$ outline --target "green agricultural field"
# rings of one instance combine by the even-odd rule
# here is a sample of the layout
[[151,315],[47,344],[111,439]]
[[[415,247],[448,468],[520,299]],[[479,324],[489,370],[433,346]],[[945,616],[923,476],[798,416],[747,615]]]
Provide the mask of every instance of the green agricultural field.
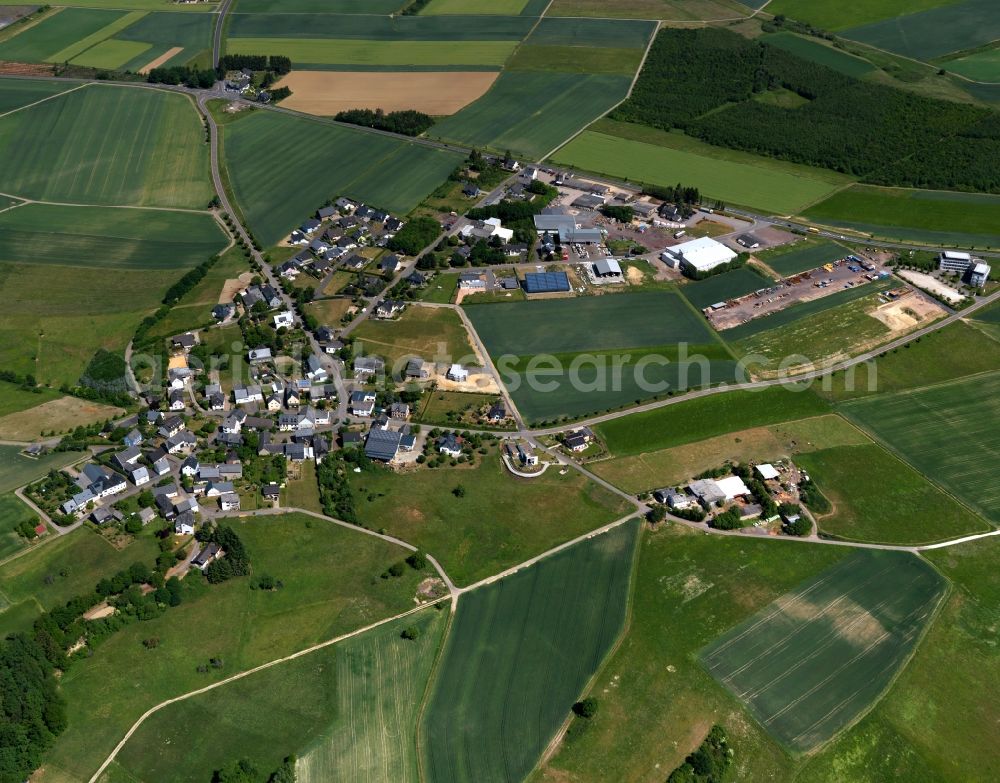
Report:
[[[76,61],[78,57],[92,48],[99,46],[110,36],[114,35],[145,16],[145,11],[133,11],[119,17],[101,29],[77,41],[47,58],[49,62],[60,63]],[[108,67],[113,68],[118,66],[97,65],[92,67]],[[95,62],[101,59],[95,55],[93,59]]]
[[1000,342],[985,334],[978,328],[961,321],[925,335],[903,348],[883,355],[869,363],[834,374],[825,386],[817,387],[819,394],[833,401],[843,401],[876,393],[887,394],[944,382],[967,376],[994,371],[1000,364]]
[[956,0],[847,0],[832,6],[825,0],[773,0],[768,4],[767,11],[771,14],[782,14],[826,30],[841,30],[845,28],[899,17],[914,12],[955,4]]
[[746,705],[753,716],[783,745],[796,752],[807,752],[829,740],[866,710],[879,697],[911,655],[946,589],[944,578],[918,558],[910,554],[869,550],[857,553],[792,590],[721,637],[702,652],[701,661],[715,679]]
[[427,361],[456,362],[466,365],[479,363],[469,339],[467,331],[458,313],[451,309],[409,306],[397,320],[377,321],[369,319],[351,334],[356,339],[355,352],[362,350],[365,354],[382,356],[394,373],[402,373],[409,358],[417,356]]
[[522,44],[506,65],[508,70],[518,70],[602,74],[622,74],[633,75],[639,67],[642,56],[642,50],[622,48],[585,48],[567,45],[559,46],[550,45],[542,46]]
[[404,67],[411,66],[502,66],[517,45],[516,41],[394,41],[354,39],[228,38],[225,51],[232,54],[252,54],[264,51],[271,51],[290,57],[296,67],[304,65],[372,66]]
[[991,48],[948,61],[942,65],[949,71],[975,81],[993,83],[1000,82],[1000,49]]
[[537,21],[528,16],[471,15],[465,16],[439,15],[402,15],[344,14],[307,12],[298,13],[234,14],[230,22],[228,32],[229,40],[263,38],[296,40],[313,38],[316,43],[321,39],[379,41],[384,43],[427,42],[442,42],[449,47],[455,42],[500,41],[521,41],[530,31]]
[[216,10],[218,6],[215,2],[193,3],[174,3],[169,0],[60,0],[59,7],[76,7],[127,10],[141,10],[152,11],[168,9],[172,12],[203,13],[207,14]]
[[624,627],[630,580],[639,527],[633,522],[566,550],[505,579],[462,596],[421,726],[423,770],[431,781],[508,781],[525,779],[587,685],[599,668]]
[[835,242],[824,240],[805,240],[772,250],[755,254],[758,259],[783,277],[787,277],[819,268],[828,263],[844,258],[849,252],[847,248]]
[[5,114],[30,104],[46,99],[63,92],[77,85],[70,83],[36,80],[0,78],[0,114]]
[[988,44],[1000,37],[1000,17],[992,0],[963,0],[946,4],[940,0],[925,0],[926,5],[911,3],[906,0],[894,0],[901,7],[897,12],[908,12],[865,25],[842,30],[842,36],[913,59],[928,60],[954,52],[971,49]]
[[900,240],[962,246],[995,247],[1000,245],[1000,196],[953,192],[881,188],[869,186],[854,186],[806,209],[805,216],[820,223]]
[[0,190],[33,199],[81,203],[204,208],[212,196],[208,160],[208,150],[197,111],[189,98],[151,90],[93,85],[0,118],[0,153],[7,162],[0,171]]
[[[103,642],[91,657],[76,663],[61,680],[61,690],[66,699],[69,728],[58,738],[45,763],[63,779],[88,779],[140,715],[157,703],[412,608],[416,586],[422,575],[410,568],[400,579],[384,580],[377,578],[391,563],[401,560],[407,552],[391,544],[309,517],[291,514],[231,521],[249,551],[255,575],[268,574],[282,581],[284,587],[275,591],[251,590],[251,578],[237,578],[218,585],[209,585],[196,573],[184,578],[184,603],[153,620],[128,625]],[[224,664],[201,674],[196,668],[215,656]],[[155,636],[160,640],[155,650],[145,650],[141,640]],[[150,535],[151,554],[140,559],[152,561],[157,550]],[[295,749],[270,747],[268,751],[283,755]],[[126,566],[137,557],[123,552]]]
[[[297,13],[309,13],[317,11],[315,0],[240,0],[233,6],[236,14],[271,14],[279,12],[288,14]],[[402,0],[325,0],[323,7],[328,13],[337,14],[390,14],[400,9]]]
[[702,309],[718,302],[740,297],[769,286],[773,282],[751,267],[741,267],[741,268],[713,276],[700,281],[685,284],[679,290],[695,308]]
[[[650,184],[671,185],[679,181],[698,187],[704,197],[783,214],[792,214],[834,192],[838,187],[819,174],[811,178],[807,167],[799,167],[801,174],[752,156],[745,156],[743,161],[711,157],[712,147],[700,143],[688,151],[689,140],[679,134],[643,132],[653,143],[588,130],[557,151],[553,157],[556,162],[585,170]],[[626,124],[615,123],[616,131]],[[674,142],[682,148],[674,148]]]
[[518,154],[536,159],[546,155],[583,127],[604,113],[625,96],[632,77],[610,74],[550,73],[538,71],[507,71],[503,72],[486,95],[432,127],[427,135],[470,146],[490,148],[501,152],[509,149]]
[[37,459],[25,457],[20,454],[21,446],[0,445],[0,493],[6,493],[27,484],[44,476],[49,470],[61,467],[80,458],[81,454],[72,452],[54,452]]
[[[0,43],[0,59],[21,62],[64,62],[69,58],[52,59],[73,46],[76,42],[99,33],[116,22],[126,17],[126,13],[94,8],[67,8],[50,15],[35,24],[25,26],[22,31]],[[105,36],[113,34],[114,29]]]
[[748,6],[742,4],[736,0],[616,0],[612,5],[605,0],[553,0],[547,12],[550,17],[597,17],[603,19],[610,17],[626,19],[660,19],[687,22],[746,16],[749,12]]
[[4,636],[11,632],[27,630],[42,610],[51,610],[76,596],[92,591],[99,580],[129,566],[133,562],[142,561],[152,565],[159,550],[151,531],[146,531],[122,550],[118,550],[99,534],[85,527],[60,537],[55,536],[43,545],[0,566],[0,592],[5,600],[0,611],[0,632]]
[[874,71],[875,67],[868,61],[827,45],[814,38],[809,38],[786,32],[781,32],[765,36],[763,40],[772,45],[785,50],[799,57],[833,69],[848,76],[859,79]]
[[421,11],[421,15],[433,15],[444,14],[451,15],[470,14],[515,15],[522,13],[529,0],[497,0],[496,2],[484,3],[480,0],[431,0]]
[[844,733],[807,764],[796,780],[811,783],[836,780],[845,783],[875,783],[891,779],[924,780],[990,780],[1000,768],[1000,754],[997,749],[998,727],[989,718],[991,707],[1000,697],[1000,683],[983,673],[995,670],[998,660],[995,640],[995,607],[1000,605],[1000,573],[996,567],[1000,541],[995,538],[926,553],[926,557],[953,583],[954,589],[906,668],[869,716]]
[[77,268],[133,270],[183,270],[203,262],[223,249],[227,241],[218,223],[208,214],[166,211],[60,206],[44,204],[28,204],[0,214],[0,261],[11,263],[54,264]]
[[1000,374],[994,373],[890,395],[883,395],[844,404],[841,408],[843,412],[869,430],[925,475],[929,476],[995,524],[1000,524],[1000,486],[990,478],[995,468],[995,456],[1000,448],[1000,436],[995,429],[984,425],[1000,402]]
[[[183,783],[204,778],[206,771],[220,768],[239,758],[248,758],[261,769],[275,769],[284,757],[293,753],[298,757],[297,778],[302,783],[317,783],[339,779],[375,783],[390,780],[416,780],[415,736],[418,711],[447,622],[447,613],[428,608],[422,612],[250,676],[206,694],[176,703],[152,715],[126,744],[116,760],[117,771],[133,780]],[[190,726],[212,726],[211,742],[190,743]],[[414,641],[400,638],[405,627],[416,627],[420,634]]]
[[0,381],[0,418],[11,414],[30,409],[46,402],[58,399],[62,396],[60,392],[42,387],[35,387],[29,390],[5,381]]
[[618,456],[593,462],[589,467],[598,475],[624,491],[637,495],[663,487],[684,485],[703,472],[717,469],[726,462],[743,463],[774,461],[784,459],[797,460],[800,454],[841,447],[871,445],[871,441],[863,431],[833,413],[799,420],[738,430],[689,443],[627,456]]
[[[468,585],[530,558],[557,545],[624,516],[630,508],[621,499],[572,470],[564,475],[551,469],[533,479],[515,479],[502,464],[494,446],[487,455],[478,455],[479,465],[421,469],[406,476],[384,469],[348,474],[360,521],[370,528],[383,528],[433,554],[457,584]],[[466,489],[465,495],[458,499],[452,492],[459,484]]]
[[115,35],[114,40],[150,44],[151,48],[123,65],[124,68],[135,70],[143,67],[175,47],[182,47],[182,51],[167,60],[163,65],[171,65],[185,63],[210,49],[215,17],[211,14],[182,14],[166,11],[150,13],[121,32]]
[[[794,324],[808,318],[819,316],[830,310],[837,310],[836,317],[843,313],[848,312],[857,317],[857,308],[842,311],[838,309],[867,297],[873,297],[871,302],[875,303],[874,295],[893,286],[892,280],[883,280],[840,290],[820,298],[794,304],[771,314],[723,331],[722,336],[731,345],[738,342],[742,344],[750,338]],[[817,335],[816,340],[825,341],[825,336]]]
[[830,411],[830,405],[806,388],[775,386],[752,391],[733,391],[669,405],[655,410],[628,415],[599,424],[596,429],[613,456],[636,455],[668,448],[735,431],[820,415]]
[[[466,310],[523,416],[531,422],[566,416],[577,416],[618,407],[674,389],[691,388],[734,380],[735,365],[732,357],[707,326],[700,314],[673,290],[633,294],[468,306]],[[580,329],[565,329],[566,323],[580,323]],[[518,330],[510,330],[509,323],[519,323]]]
[[33,528],[41,521],[36,513],[12,494],[0,494],[0,562],[27,546],[27,540],[16,529],[25,522],[29,522]]
[[[881,301],[877,292],[869,290],[866,296],[843,303],[832,303],[826,308],[815,308],[808,312],[804,308],[800,309],[795,320],[784,323],[773,322],[773,328],[757,332],[738,340],[729,340],[730,347],[744,359],[744,363],[749,372],[754,375],[771,376],[777,372],[792,373],[815,367],[824,367],[863,352],[900,335],[872,314]],[[762,323],[773,320],[772,316],[762,319]],[[722,334],[728,337],[733,330],[728,330]],[[921,324],[926,325],[935,319],[928,319]]]
[[[269,112],[256,112],[224,127],[225,160],[236,197],[253,230],[265,246],[275,244],[331,196],[346,195],[401,214],[407,213],[448,176],[461,159],[460,155],[386,137]],[[314,176],[317,169],[325,172],[323,177]]]
[[574,18],[553,18],[547,16],[541,20],[526,40],[526,44],[547,46],[599,47],[645,49],[656,28],[654,23],[644,21]]
[[881,447],[870,444],[845,446],[809,452],[797,457],[796,464],[805,469],[834,507],[833,513],[817,518],[821,533],[843,539],[892,544],[923,544],[990,530],[988,525],[951,497],[929,483],[924,477]]
[[850,548],[837,546],[805,546],[795,542],[711,536],[668,524],[644,534],[639,550],[628,630],[591,689],[601,703],[597,715],[579,728],[580,736],[566,739],[543,767],[542,780],[662,781],[701,743],[712,724],[723,725],[737,754],[730,774],[735,780],[793,780],[793,761],[715,682],[698,662],[698,650],[787,591],[850,555]]
[[72,64],[95,68],[116,69],[141,56],[151,49],[151,44],[128,41],[109,40],[96,44],[72,59]]

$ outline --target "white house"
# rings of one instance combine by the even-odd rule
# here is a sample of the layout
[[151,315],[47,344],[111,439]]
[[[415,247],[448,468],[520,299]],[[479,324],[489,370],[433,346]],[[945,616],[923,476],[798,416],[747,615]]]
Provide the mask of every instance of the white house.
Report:
[[312,382],[319,383],[325,382],[328,378],[328,372],[323,366],[318,356],[314,355],[310,355],[307,361],[307,376]]
[[291,328],[294,324],[294,314],[290,311],[285,311],[274,315],[273,320],[275,329],[286,328]]
[[230,492],[221,495],[219,499],[220,507],[221,511],[236,511],[240,510],[240,496],[234,492]]
[[458,382],[464,382],[468,380],[469,372],[459,364],[452,364],[447,372],[446,377],[450,380]]

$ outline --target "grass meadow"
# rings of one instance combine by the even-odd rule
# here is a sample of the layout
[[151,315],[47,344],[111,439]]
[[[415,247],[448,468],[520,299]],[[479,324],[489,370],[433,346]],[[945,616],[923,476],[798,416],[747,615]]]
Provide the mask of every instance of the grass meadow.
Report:
[[818,393],[834,402],[868,396],[876,393],[887,394],[945,382],[966,376],[995,371],[1000,364],[1000,341],[986,335],[975,326],[959,321],[923,336],[905,347],[882,355],[872,362],[853,368],[853,372],[843,371],[834,374],[826,386],[817,387]]
[[[377,576],[406,552],[388,543],[309,517],[292,514],[231,521],[249,550],[255,576],[267,573],[284,584],[276,591],[251,590],[250,578],[239,578],[211,586],[196,572],[184,579],[184,602],[156,619],[127,626],[101,644],[92,657],[75,664],[60,681],[68,709],[69,728],[60,735],[47,758],[47,765],[61,776],[88,779],[142,712],[159,702],[410,608],[420,574],[410,569],[400,579],[382,580]],[[223,665],[200,674],[196,669],[213,657],[222,659]],[[161,641],[154,650],[145,650],[141,641],[154,635]],[[137,558],[138,552],[122,554],[125,566]],[[152,561],[156,549],[150,536],[151,553],[138,559]],[[272,748],[283,756],[294,748]],[[102,575],[115,569],[104,567]]]
[[[152,715],[129,741],[115,760],[122,773],[137,781],[185,782],[204,778],[208,771],[220,768],[239,758],[248,758],[262,769],[274,769],[289,753],[298,756],[297,780],[307,783],[344,779],[364,783],[416,780],[416,717],[447,622],[447,613],[430,608],[418,614],[260,672],[203,695],[176,703]],[[191,726],[212,726],[202,741],[191,742]],[[401,639],[402,628],[413,626],[421,632],[416,640]]]
[[683,285],[679,290],[692,305],[700,310],[718,302],[740,297],[771,285],[772,281],[765,277],[753,268],[745,266],[737,269]]
[[632,521],[594,539],[582,542],[507,578],[462,596],[421,726],[421,750],[427,777],[438,782],[525,780],[592,676],[596,673],[624,627],[633,561],[640,525]]
[[1000,51],[996,48],[990,48],[948,61],[944,66],[948,71],[975,81],[991,83],[1000,82]]
[[383,357],[391,368],[407,357],[419,356],[427,361],[432,361],[437,357],[466,365],[478,363],[466,329],[458,313],[451,309],[414,306],[410,305],[397,320],[368,320],[352,333],[356,340],[355,349]]
[[27,410],[47,402],[58,399],[62,396],[59,392],[41,387],[35,387],[29,390],[5,381],[0,381],[0,419],[9,415]]
[[885,443],[923,474],[929,476],[996,525],[1000,523],[1000,487],[992,479],[1000,438],[995,429],[985,425],[1000,401],[1000,373],[991,373],[889,395],[882,395],[843,404],[841,410]]
[[51,469],[56,469],[80,458],[80,453],[68,452],[51,453],[36,459],[30,458],[20,455],[21,446],[0,445],[0,493],[7,493],[42,477]]
[[806,240],[772,250],[755,254],[758,259],[784,278],[819,268],[826,264],[845,257],[849,253],[845,247],[835,242],[823,240],[817,241]]
[[825,414],[830,411],[830,406],[811,391],[803,388],[776,386],[750,391],[733,391],[677,403],[653,410],[620,417],[598,425],[596,429],[612,456],[620,457],[661,450],[736,431]]
[[224,127],[226,164],[236,197],[254,232],[265,246],[275,244],[331,197],[346,195],[400,214],[406,214],[445,179],[460,161],[458,154],[420,146],[382,136],[268,112],[255,112]]
[[833,69],[848,76],[859,79],[875,70],[874,66],[866,60],[822,43],[816,39],[804,37],[788,32],[781,32],[766,36],[764,40],[769,44],[785,50],[799,57]]
[[847,547],[805,546],[790,542],[709,536],[684,528],[667,525],[645,533],[640,543],[627,632],[591,688],[601,704],[597,715],[564,740],[542,767],[541,780],[662,780],[698,746],[714,723],[723,724],[734,748],[734,780],[792,780],[792,760],[712,678],[698,662],[698,651],[787,591],[851,554]]
[[832,513],[816,518],[822,534],[842,539],[875,543],[922,544],[987,531],[991,528],[977,515],[930,483],[919,473],[882,447],[869,442],[862,445],[851,445],[806,452],[796,458],[796,464],[805,469],[834,507]]
[[626,492],[638,494],[659,488],[686,484],[694,477],[706,471],[713,470],[728,462],[746,463],[789,459],[798,460],[798,455],[841,447],[871,445],[871,441],[864,432],[833,413],[742,429],[687,443],[625,456],[618,456],[593,462],[589,467],[598,475]]
[[916,555],[867,550],[858,552],[793,589],[729,631],[701,652],[700,661],[717,681],[745,704],[754,718],[785,747],[802,754],[826,742],[870,707],[887,687],[913,651],[947,587],[943,578]]
[[553,156],[554,162],[635,182],[657,185],[669,185],[679,180],[697,187],[705,197],[782,214],[792,214],[828,196],[839,187],[827,173],[821,173],[803,166],[791,168],[748,154],[737,156],[714,156],[715,148],[689,139],[677,133],[668,133],[617,122],[603,120],[559,149]]
[[157,91],[100,85],[90,85],[0,119],[0,151],[6,162],[0,173],[0,190],[31,199],[89,204],[204,208],[212,197],[208,160],[208,149],[198,115],[189,98]]
[[1000,196],[981,194],[884,188],[856,185],[810,207],[803,214],[820,223],[901,240],[962,246],[995,247],[1000,245],[1000,230],[996,227],[1000,219]]
[[40,521],[38,515],[12,494],[0,494],[0,562],[28,546],[28,541],[17,532],[17,527],[26,521],[31,523],[34,528]]
[[540,71],[504,71],[484,96],[453,115],[438,123],[427,132],[429,136],[470,146],[485,147],[502,152],[509,149],[520,155],[536,159],[546,155],[583,127],[604,113],[625,96],[632,77],[616,74],[561,73]]
[[[481,461],[475,466],[421,468],[405,475],[382,469],[348,475],[360,521],[370,528],[383,528],[433,554],[457,584],[471,584],[625,515],[630,509],[624,501],[572,470],[563,475],[553,468],[530,480],[513,477],[502,464],[494,446],[487,455],[476,456]],[[460,484],[466,491],[461,499],[452,492]]]

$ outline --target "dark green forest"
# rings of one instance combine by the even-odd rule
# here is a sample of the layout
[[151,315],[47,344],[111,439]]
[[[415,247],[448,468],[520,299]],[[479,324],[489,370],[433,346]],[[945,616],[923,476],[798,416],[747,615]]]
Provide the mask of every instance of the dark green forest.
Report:
[[610,114],[613,119],[648,125],[668,130],[677,128],[708,143],[843,172],[877,185],[1000,192],[1000,113],[983,107],[928,98],[892,87],[855,79],[767,44],[716,27],[695,30],[665,29],[658,34],[630,98]]

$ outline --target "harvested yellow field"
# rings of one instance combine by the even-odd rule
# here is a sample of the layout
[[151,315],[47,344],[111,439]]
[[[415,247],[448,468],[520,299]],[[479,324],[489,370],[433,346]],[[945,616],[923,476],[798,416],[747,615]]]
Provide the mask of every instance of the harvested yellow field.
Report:
[[341,111],[360,108],[381,109],[387,112],[401,110],[414,110],[436,116],[452,114],[486,93],[498,76],[498,72],[367,72],[293,71],[282,79],[277,86],[288,86],[293,94],[281,103],[288,108],[320,116],[332,116]]
[[159,67],[179,53],[183,51],[183,47],[175,46],[168,50],[139,69],[139,74],[146,74],[153,69]]
[[29,409],[9,414],[0,418],[0,439],[25,442],[37,440],[43,432],[54,431],[58,433],[68,431],[80,425],[84,426],[109,419],[116,418],[126,412],[122,409],[67,396],[62,398],[50,401]]

